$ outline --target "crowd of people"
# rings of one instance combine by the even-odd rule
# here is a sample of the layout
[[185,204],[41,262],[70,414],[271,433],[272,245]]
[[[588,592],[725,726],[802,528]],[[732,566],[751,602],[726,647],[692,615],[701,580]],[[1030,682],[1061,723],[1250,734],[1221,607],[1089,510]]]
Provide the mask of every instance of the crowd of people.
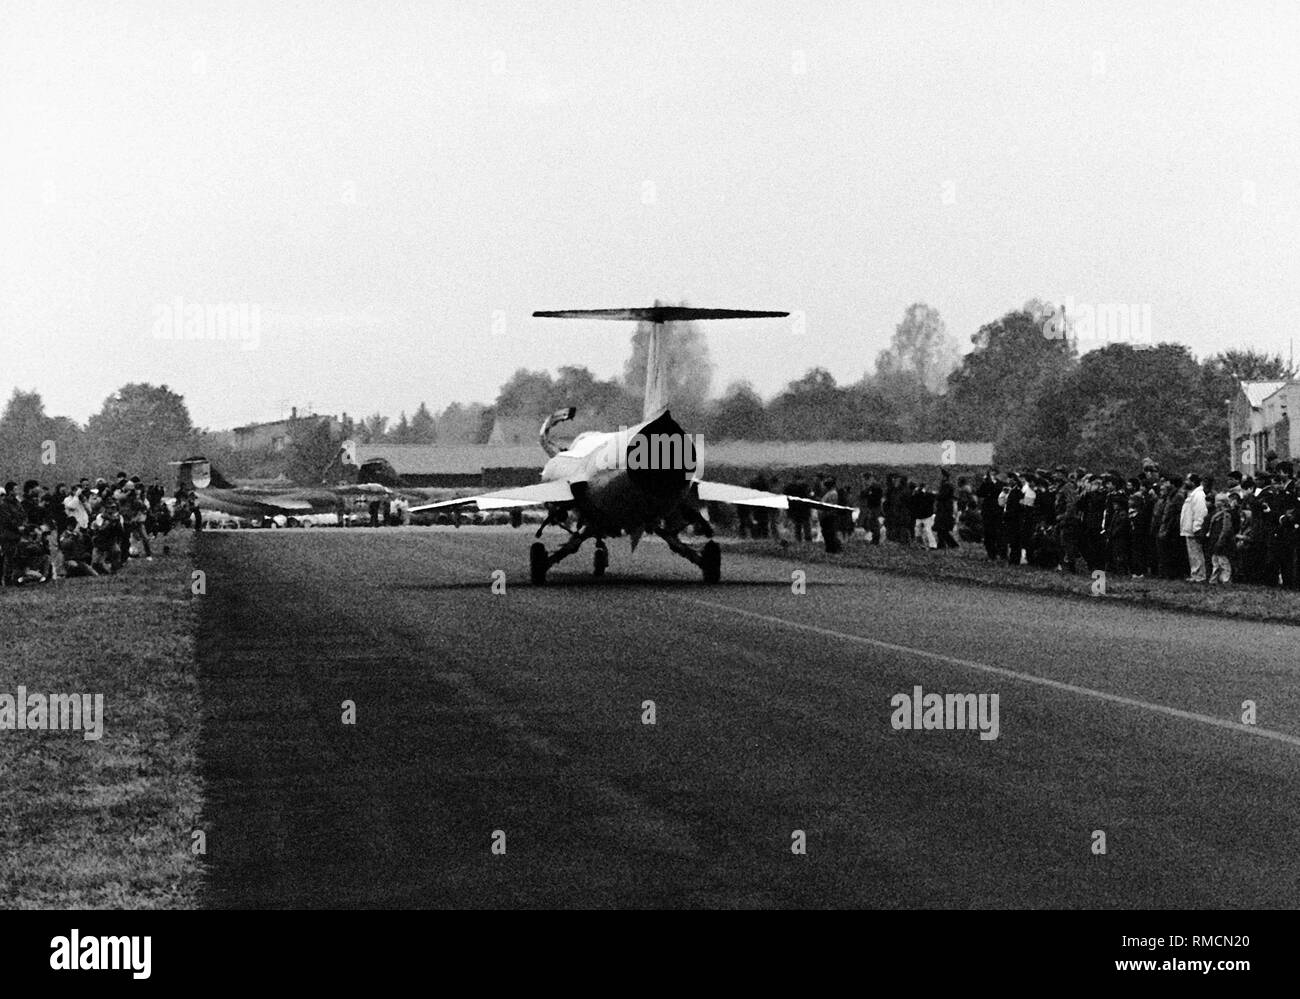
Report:
[[[760,474],[749,481],[749,487],[840,506],[840,511],[793,503],[786,517],[794,541],[820,540],[832,554],[859,535],[872,544],[886,542],[932,549],[955,549],[962,541],[982,544],[989,561],[1075,572],[1082,570],[1218,584],[1246,583],[1300,589],[1300,484],[1291,461],[1274,461],[1254,476],[1231,471],[1221,492],[1209,475],[1163,473],[1156,462],[1147,460],[1136,475],[1073,469],[1002,471],[992,466],[975,482],[940,469],[935,487],[902,474],[866,475],[854,485],[838,483],[833,475],[794,475],[782,484]],[[193,519],[197,504],[193,492],[180,492],[170,501],[158,481],[146,488],[140,479],[119,471],[115,481],[81,479],[75,486],[6,482],[0,497],[0,586],[17,586],[118,572],[134,558],[153,559],[152,540]],[[785,540],[774,510],[737,509],[739,536]],[[380,500],[370,502],[371,526],[391,522]],[[727,514],[711,507],[710,519],[721,526]]]
[[[815,526],[828,552],[837,552],[861,530],[864,539],[876,545],[884,541],[933,549],[957,548],[960,540],[983,545],[988,559],[1012,566],[1035,566],[1068,572],[1093,571],[1217,584],[1249,583],[1300,589],[1300,484],[1291,461],[1271,461],[1267,469],[1252,476],[1232,471],[1220,492],[1210,476],[1165,473],[1149,459],[1135,476],[1066,468],[1005,471],[991,466],[977,482],[941,470],[935,487],[900,474],[864,475],[855,489],[828,476],[794,476],[779,486],[761,474],[749,482],[750,487],[852,508],[851,513],[820,509]],[[737,532],[743,536],[781,538],[782,527],[772,511],[740,512]],[[814,541],[814,507],[793,504],[787,516],[794,541]]]
[[152,541],[169,533],[176,522],[190,517],[192,498],[184,494],[169,502],[162,486],[156,481],[146,488],[139,476],[131,477],[120,471],[115,481],[82,479],[72,487],[62,482],[50,488],[33,479],[24,482],[20,490],[15,481],[7,481],[0,496],[0,586],[34,585],[64,578],[96,576],[118,572],[134,558],[153,560]]

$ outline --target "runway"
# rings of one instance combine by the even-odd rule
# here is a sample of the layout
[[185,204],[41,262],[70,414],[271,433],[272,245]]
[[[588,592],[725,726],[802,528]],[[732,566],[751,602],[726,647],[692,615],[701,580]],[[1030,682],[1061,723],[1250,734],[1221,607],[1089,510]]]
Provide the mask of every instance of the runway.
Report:
[[[727,551],[718,587],[657,542],[611,542],[611,576],[592,579],[589,549],[559,565],[544,589],[527,583],[527,530],[412,529],[206,532],[195,562],[207,575],[196,638],[204,716],[200,754],[208,853],[205,905],[249,907],[1293,907],[1300,903],[1300,630],[810,565],[804,593],[791,592],[796,563]],[[923,691],[999,695],[998,738],[971,731],[895,730],[891,697]],[[807,854],[792,853],[794,831],[803,830]],[[1255,702],[1255,723],[1242,724],[1243,701]],[[344,701],[355,702],[355,724],[343,724]],[[494,571],[505,571],[504,593],[493,593]]]

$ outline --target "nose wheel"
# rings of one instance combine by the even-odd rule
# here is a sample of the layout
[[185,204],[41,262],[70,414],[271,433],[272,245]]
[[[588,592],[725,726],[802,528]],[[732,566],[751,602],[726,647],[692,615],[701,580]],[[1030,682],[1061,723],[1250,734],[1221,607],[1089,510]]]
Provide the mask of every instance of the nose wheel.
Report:
[[609,563],[609,556],[607,548],[603,540],[597,540],[593,561],[593,576],[600,577],[604,575]]

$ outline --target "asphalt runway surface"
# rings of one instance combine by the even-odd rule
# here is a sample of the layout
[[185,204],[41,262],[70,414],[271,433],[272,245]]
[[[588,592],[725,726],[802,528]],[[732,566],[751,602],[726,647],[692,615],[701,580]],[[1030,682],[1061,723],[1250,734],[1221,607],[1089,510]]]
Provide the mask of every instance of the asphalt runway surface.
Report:
[[[195,556],[207,576],[197,643],[204,713],[201,752],[208,872],[203,903],[218,907],[1296,907],[1300,895],[1300,629],[1220,619],[809,565],[805,594],[792,593],[793,562],[727,551],[717,587],[657,542],[611,542],[611,575],[592,579],[589,547],[554,569],[545,588],[528,585],[526,528],[206,532]],[[892,696],[924,692],[999,694],[999,737],[982,741],[976,731],[894,730]],[[1240,724],[1246,700],[1256,702],[1256,724]],[[355,725],[343,725],[343,701],[355,702]],[[492,593],[493,571],[505,571],[505,593]],[[807,854],[792,853],[795,830],[803,830]],[[643,724],[643,702],[654,701],[655,725]],[[496,832],[504,832],[505,854],[491,851]]]

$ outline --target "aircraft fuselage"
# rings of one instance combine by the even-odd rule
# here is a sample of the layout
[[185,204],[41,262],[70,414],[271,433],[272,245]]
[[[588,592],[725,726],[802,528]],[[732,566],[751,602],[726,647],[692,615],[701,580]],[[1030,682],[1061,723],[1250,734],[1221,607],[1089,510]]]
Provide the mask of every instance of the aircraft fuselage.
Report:
[[652,420],[615,432],[589,432],[579,435],[569,448],[551,457],[542,470],[542,481],[570,481],[575,498],[574,506],[593,533],[604,536],[649,529],[676,512],[688,501],[691,481],[700,460],[698,440],[686,434],[667,411]]

